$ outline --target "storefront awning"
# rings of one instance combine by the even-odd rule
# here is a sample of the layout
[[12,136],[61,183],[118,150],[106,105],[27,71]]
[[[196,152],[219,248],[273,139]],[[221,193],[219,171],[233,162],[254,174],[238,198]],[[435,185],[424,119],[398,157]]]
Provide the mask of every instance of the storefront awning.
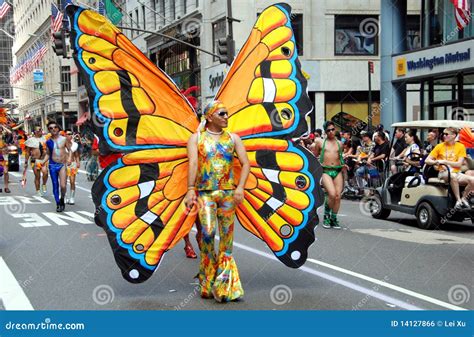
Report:
[[81,117],[77,120],[76,125],[76,126],[80,126],[84,123],[89,119],[89,114],[90,113],[86,112],[84,113],[83,113]]

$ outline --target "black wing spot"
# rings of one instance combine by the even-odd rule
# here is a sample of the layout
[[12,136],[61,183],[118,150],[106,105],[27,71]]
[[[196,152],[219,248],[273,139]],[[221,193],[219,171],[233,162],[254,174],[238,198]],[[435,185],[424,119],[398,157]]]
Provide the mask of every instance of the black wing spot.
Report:
[[282,54],[287,57],[291,55],[291,50],[287,47],[282,47],[281,50]]
[[303,189],[307,184],[307,179],[303,175],[300,175],[296,178],[295,182],[296,186],[300,189]]
[[118,195],[113,195],[110,200],[112,201],[110,202],[114,205],[119,205],[121,202],[121,197]]
[[291,119],[293,114],[291,110],[287,108],[283,108],[285,109],[282,109],[281,113],[281,117],[286,120],[290,120]]
[[120,128],[115,128],[113,132],[113,134],[117,137],[121,137],[123,134],[123,130]]

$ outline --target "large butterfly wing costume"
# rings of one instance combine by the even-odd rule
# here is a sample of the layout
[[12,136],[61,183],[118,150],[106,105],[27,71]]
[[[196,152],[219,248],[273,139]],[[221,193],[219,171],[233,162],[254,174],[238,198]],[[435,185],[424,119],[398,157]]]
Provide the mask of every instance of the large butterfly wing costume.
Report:
[[[170,78],[142,54],[116,27],[96,12],[71,5],[66,8],[71,22],[71,40],[75,61],[86,83],[96,132],[103,147],[110,151],[126,153],[122,158],[107,167],[93,186],[92,192],[96,210],[95,222],[106,231],[116,261],[125,279],[136,284],[147,280],[157,268],[165,253],[189,232],[196,218],[196,209],[187,212],[184,203],[188,166],[186,142],[198,126],[198,120],[190,104]],[[314,157],[305,149],[291,142],[291,138],[307,132],[306,117],[313,109],[306,92],[307,83],[302,74],[290,21],[290,7],[284,3],[269,7],[261,13],[248,39],[233,62],[216,98],[224,103],[229,113],[229,131],[236,133],[242,138],[250,159],[251,169],[245,188],[244,202],[237,209],[237,218],[243,227],[267,243],[277,258],[289,267],[298,268],[306,261],[308,247],[315,241],[314,230],[319,221],[316,211],[323,201],[323,194],[319,182],[323,170]],[[234,166],[238,177],[240,165],[236,158]]]

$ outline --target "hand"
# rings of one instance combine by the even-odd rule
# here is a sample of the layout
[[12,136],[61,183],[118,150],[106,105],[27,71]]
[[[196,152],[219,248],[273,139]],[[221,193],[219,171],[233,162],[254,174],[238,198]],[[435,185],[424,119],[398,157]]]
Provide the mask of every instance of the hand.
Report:
[[238,205],[243,202],[244,196],[244,189],[241,187],[237,187],[234,192],[234,200],[237,206]]
[[436,164],[445,164],[446,161],[444,160],[436,160]]
[[197,196],[195,190],[188,190],[188,191],[185,197],[184,201],[187,208],[189,210],[195,205],[193,204],[197,204]]
[[70,166],[71,164],[71,160],[68,159],[67,162],[67,166]]

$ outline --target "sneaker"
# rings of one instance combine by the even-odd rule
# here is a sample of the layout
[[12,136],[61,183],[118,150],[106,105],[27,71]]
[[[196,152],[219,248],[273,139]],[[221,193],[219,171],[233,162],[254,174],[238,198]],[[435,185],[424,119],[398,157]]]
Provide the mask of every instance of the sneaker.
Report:
[[46,185],[42,185],[42,189],[41,190],[44,196],[45,195],[47,194],[47,190]]
[[342,227],[340,225],[338,220],[336,216],[334,215],[331,219],[331,224],[332,228],[337,229],[341,229]]
[[70,205],[74,205],[75,204],[75,200],[74,197],[70,197],[68,201],[69,206]]
[[322,226],[327,229],[331,228],[330,220],[329,216],[326,216],[325,214]]
[[42,190],[37,190],[36,193],[37,198],[38,197],[42,197],[43,195],[41,191]]

